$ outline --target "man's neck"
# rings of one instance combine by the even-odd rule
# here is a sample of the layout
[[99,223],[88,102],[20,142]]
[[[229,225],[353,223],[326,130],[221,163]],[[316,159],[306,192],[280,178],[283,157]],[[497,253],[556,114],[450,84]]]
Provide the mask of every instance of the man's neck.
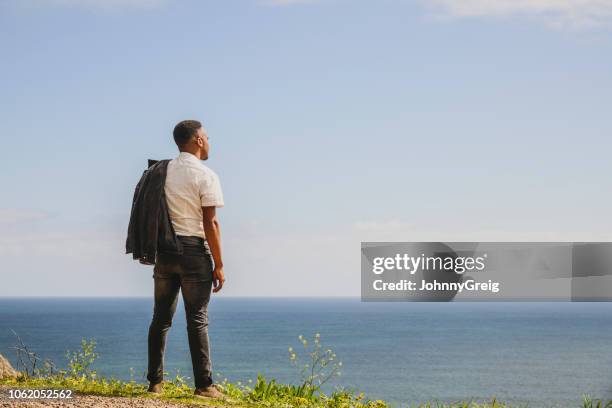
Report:
[[180,150],[180,153],[185,153],[193,155],[193,156],[199,160],[202,160],[199,154],[199,152],[194,152],[186,150]]

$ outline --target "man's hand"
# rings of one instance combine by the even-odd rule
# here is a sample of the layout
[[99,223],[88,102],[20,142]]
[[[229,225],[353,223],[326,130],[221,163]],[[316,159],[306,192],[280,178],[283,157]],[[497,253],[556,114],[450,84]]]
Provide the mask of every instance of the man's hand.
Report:
[[215,293],[219,292],[222,288],[225,281],[223,267],[215,267],[214,271],[213,272],[213,292]]

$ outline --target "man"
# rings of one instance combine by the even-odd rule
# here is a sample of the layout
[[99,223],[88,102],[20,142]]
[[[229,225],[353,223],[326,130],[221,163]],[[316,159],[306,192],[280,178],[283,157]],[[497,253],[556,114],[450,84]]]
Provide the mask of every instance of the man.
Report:
[[155,305],[148,337],[148,376],[150,392],[162,393],[163,363],[166,338],[176,308],[179,289],[182,293],[186,315],[189,345],[193,368],[196,395],[221,399],[222,393],[213,385],[208,333],[208,320],[207,309],[211,292],[220,292],[225,281],[223,269],[220,228],[215,209],[224,205],[222,192],[218,176],[200,161],[208,159],[209,151],[208,137],[200,122],[193,120],[186,120],[177,124],[172,134],[180,152],[178,157],[168,162],[163,190],[171,225],[183,251],[177,252],[164,252],[158,249],[153,273]]

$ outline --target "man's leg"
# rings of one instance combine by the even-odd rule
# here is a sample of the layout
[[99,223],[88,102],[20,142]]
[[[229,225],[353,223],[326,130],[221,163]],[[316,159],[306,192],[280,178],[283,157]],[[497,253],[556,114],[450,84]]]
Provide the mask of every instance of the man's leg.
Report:
[[208,314],[207,309],[210,298],[212,285],[212,280],[203,280],[202,276],[198,274],[182,276],[181,287],[186,315],[189,344],[192,361],[194,376],[194,380],[196,389],[204,388],[210,386],[212,383],[211,365],[208,332]]
[[153,317],[149,328],[148,341],[148,373],[147,378],[151,384],[157,384],[162,382],[163,378],[163,362],[167,333],[172,324],[172,319],[177,306],[178,293],[180,286],[180,279],[178,275],[173,273],[163,274],[163,267],[158,268],[156,265],[156,271],[154,275],[154,288],[155,303]]

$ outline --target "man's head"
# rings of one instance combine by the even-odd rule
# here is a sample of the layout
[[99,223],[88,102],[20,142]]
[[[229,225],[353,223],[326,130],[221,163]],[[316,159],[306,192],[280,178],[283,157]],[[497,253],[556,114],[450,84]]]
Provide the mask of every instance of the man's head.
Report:
[[174,128],[173,135],[175,141],[178,147],[181,152],[187,152],[193,154],[202,160],[208,159],[209,148],[208,137],[201,123],[195,120],[185,120],[178,123]]

